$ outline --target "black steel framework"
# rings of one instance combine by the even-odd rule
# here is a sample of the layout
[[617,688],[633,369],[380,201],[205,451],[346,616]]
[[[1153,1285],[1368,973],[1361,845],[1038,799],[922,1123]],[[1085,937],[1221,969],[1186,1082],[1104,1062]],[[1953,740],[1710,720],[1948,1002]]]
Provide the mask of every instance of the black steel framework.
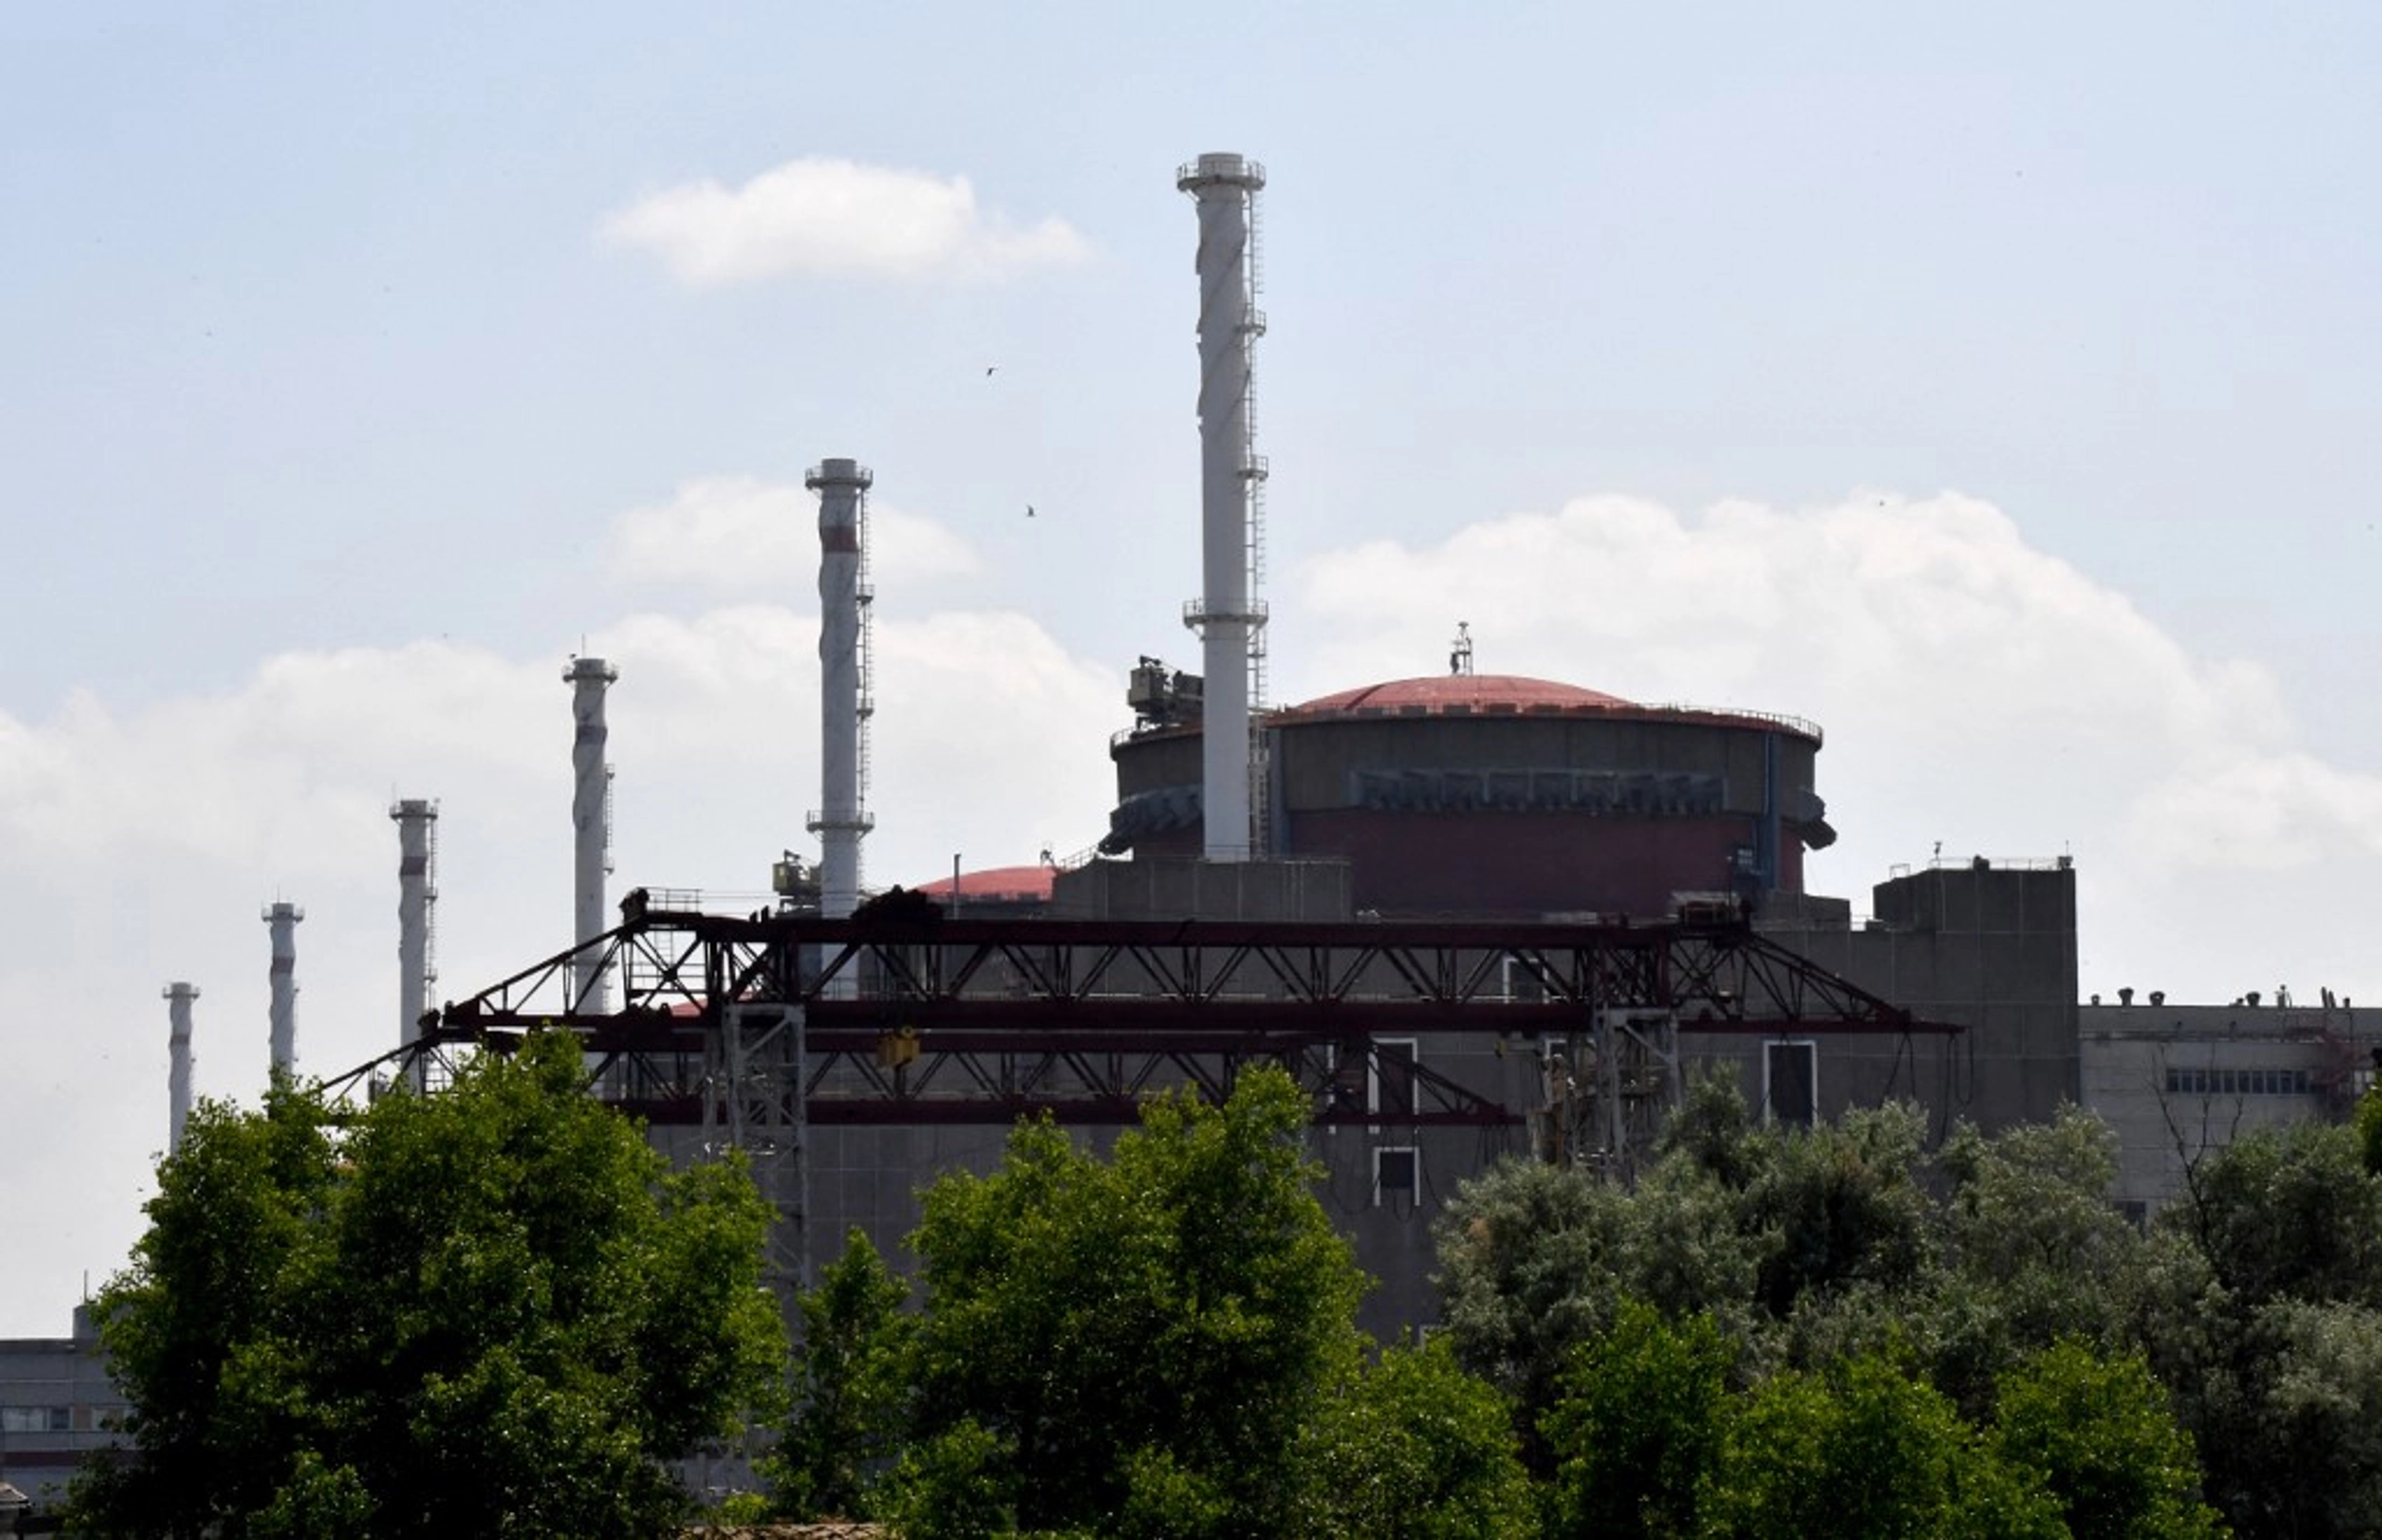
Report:
[[[503,1047],[529,1029],[566,1029],[582,1038],[608,1096],[656,1123],[719,1127],[750,1123],[724,1104],[754,1092],[722,1044],[739,1035],[729,1018],[760,1006],[785,1007],[799,1043],[772,1074],[800,1082],[800,1097],[780,1094],[771,1122],[830,1125],[1003,1124],[1039,1112],[1079,1124],[1130,1124],[1147,1092],[1185,1082],[1220,1096],[1243,1064],[1280,1062],[1315,1093],[1318,1123],[1369,1123],[1363,1094],[1378,1038],[1445,1033],[1543,1038],[1588,1032],[1599,1011],[1660,1011],[1684,1034],[1929,1034],[1959,1029],[1918,1019],[1761,936],[1739,917],[1591,925],[1091,921],[709,914],[683,896],[639,889],[624,902],[622,925],[425,1017],[419,1042],[354,1072],[332,1089],[419,1067],[434,1084],[458,1047]],[[1412,1127],[1514,1127],[1527,1115],[1425,1065],[1413,1065]],[[568,1010],[572,961],[591,947],[613,974],[618,1009],[599,1015]]]

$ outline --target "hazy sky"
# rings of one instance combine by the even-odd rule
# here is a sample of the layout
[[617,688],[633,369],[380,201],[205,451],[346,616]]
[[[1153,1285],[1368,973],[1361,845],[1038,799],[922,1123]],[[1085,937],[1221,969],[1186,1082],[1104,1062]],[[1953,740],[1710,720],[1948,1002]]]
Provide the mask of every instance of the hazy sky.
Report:
[[1786,711],[1827,727],[1820,786],[1842,841],[1810,862],[1811,886],[1855,901],[1896,862],[2073,854],[2081,895],[2081,988],[2222,1001],[2253,987],[2382,998],[2369,875],[2382,860],[2382,723],[2372,703],[2382,466],[2382,13],[2359,6],[1549,7],[761,5],[574,4],[511,7],[7,6],[0,36],[0,511],[10,596],[0,608],[0,1335],[60,1333],[77,1296],[124,1260],[166,1132],[166,981],[196,981],[200,1090],[252,1101],[267,1064],[265,902],[297,900],[301,1067],[337,1073],[395,1041],[395,796],[441,798],[439,995],[466,996],[569,940],[569,654],[610,658],[619,882],[755,891],[817,805],[815,516],[803,468],[842,455],[873,466],[879,663],[869,880],[909,881],[1088,846],[1104,830],[1126,671],[1140,652],[1197,665],[1179,610],[1198,590],[1194,213],[1173,168],[1215,149],[1265,163],[1259,449],[1269,456],[1274,698],[1438,671],[1460,619],[1485,671],[1540,675],[1637,699]]

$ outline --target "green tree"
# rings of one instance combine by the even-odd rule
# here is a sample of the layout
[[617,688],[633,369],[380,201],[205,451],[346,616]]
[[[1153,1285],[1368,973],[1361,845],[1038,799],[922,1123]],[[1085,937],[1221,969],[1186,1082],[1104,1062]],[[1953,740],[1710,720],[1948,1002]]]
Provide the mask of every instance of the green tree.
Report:
[[932,1507],[934,1471],[949,1471],[973,1493],[970,1512],[1005,1507],[1025,1530],[1084,1528],[1109,1533],[1281,1533],[1299,1498],[1298,1450],[1306,1422],[1353,1371],[1362,1345],[1352,1322],[1363,1279],[1312,1194],[1313,1165],[1304,1154],[1308,1101],[1287,1074],[1269,1066],[1246,1071],[1224,1106],[1206,1105],[1187,1091],[1154,1101],[1103,1161],[1045,1120],[1014,1131],[1001,1170],[987,1177],[953,1173],[930,1187],[916,1239],[925,1298],[913,1360],[914,1458],[897,1484],[911,1511]]
[[1848,1111],[1838,1122],[1779,1136],[1773,1155],[1745,1194],[1745,1227],[1768,1239],[1759,1269],[1757,1298],[1774,1318],[1786,1319],[1807,1299],[1863,1284],[1894,1291],[1914,1282],[1934,1258],[1934,1209],[1921,1183],[1923,1128],[1917,1109],[1902,1103]]
[[2051,1540],[2066,1534],[2055,1503],[2036,1473],[2009,1465],[1960,1418],[1949,1399],[1880,1354],[1867,1354],[1833,1364],[1827,1374],[1786,1371],[1755,1388],[1732,1420],[1719,1465],[1702,1490],[1702,1533],[1716,1540],[1795,1540],[1823,1534],[1855,1540],[1875,1536],[2005,1537],[2009,1540]]
[[1516,1404],[1527,1458],[1542,1475],[1552,1466],[1537,1425],[1555,1400],[1557,1381],[1574,1348],[1605,1329],[1629,1295],[1630,1202],[1626,1191],[1578,1169],[1510,1159],[1461,1185],[1436,1225],[1442,1320],[1459,1363],[1496,1386]]
[[1744,1191],[1764,1172],[1776,1145],[1754,1120],[1743,1093],[1739,1072],[1733,1063],[1709,1063],[1687,1079],[1679,1105],[1666,1120],[1657,1145],[1661,1154],[1683,1156],[1732,1191]]
[[2352,1122],[2357,1132],[2362,1157],[2368,1172],[2382,1173],[2382,1083],[2369,1088],[2360,1098],[2354,1109]]
[[2342,1125],[2302,1123],[2250,1131],[2188,1170],[2185,1199],[2161,1211],[2161,1221],[2180,1228],[2194,1239],[2225,1290],[2252,1307],[2280,1297],[2382,1307],[2382,1177],[2367,1169],[2357,1132]]
[[794,1413],[768,1468],[782,1511],[797,1519],[860,1514],[875,1477],[896,1455],[907,1409],[905,1356],[914,1321],[901,1313],[909,1285],[891,1272],[862,1229],[850,1230],[843,1256],[823,1269],[820,1284],[799,1299],[804,1332],[796,1355]]
[[307,1244],[335,1180],[335,1157],[316,1099],[278,1078],[259,1114],[246,1117],[221,1103],[203,1101],[190,1112],[181,1150],[158,1168],[158,1192],[145,1207],[151,1222],[127,1270],[110,1282],[96,1305],[112,1375],[131,1409],[127,1423],[138,1457],[127,1464],[96,1463],[87,1468],[76,1489],[77,1522],[92,1532],[196,1537],[226,1517],[262,1514],[294,1480],[316,1491],[315,1505],[329,1500],[320,1462],[298,1466],[284,1451],[306,1408],[288,1381],[294,1372],[280,1336],[287,1297],[282,1285]]
[[685,1496],[661,1463],[736,1430],[782,1392],[784,1333],[759,1275],[769,1209],[737,1164],[671,1173],[632,1124],[585,1096],[576,1042],[559,1036],[531,1039],[515,1057],[481,1056],[440,1094],[385,1096],[337,1138],[326,1132],[331,1111],[311,1093],[278,1085],[259,1116],[211,1105],[194,1115],[182,1149],[162,1164],[149,1230],[99,1303],[110,1368],[131,1408],[132,1459],[94,1472],[75,1493],[77,1529],[100,1535],[630,1535],[650,1533],[685,1508]]
[[2076,1540],[2191,1540],[2221,1533],[2215,1514],[2197,1500],[2201,1474],[2189,1438],[2175,1423],[2165,1394],[2138,1353],[2104,1359],[2081,1342],[2068,1341],[2046,1348],[2001,1378],[1994,1422],[1996,1444],[2006,1460],[2041,1474]]
[[1697,1533],[1701,1489],[1720,1460],[1734,1409],[1729,1380],[1738,1354],[1706,1315],[1667,1325],[1651,1306],[1634,1301],[1624,1304],[1609,1332],[1581,1346],[1561,1379],[1561,1397],[1545,1417],[1546,1441],[1558,1464],[1548,1506],[1550,1537],[1626,1535],[1669,1540]]
[[2108,1199],[2117,1169],[2117,1141],[2108,1124],[2081,1109],[2066,1106],[2050,1123],[2017,1125],[1988,1138],[1963,1125],[1937,1157],[1950,1187],[1941,1211],[1944,1270],[1931,1284],[1934,1298],[1914,1304],[1907,1323],[1937,1384],[1974,1416],[1992,1407],[1997,1378],[2025,1357],[2071,1338],[2108,1353],[2128,1342],[2145,1267],[2145,1241]]
[[2328,1537],[2374,1534],[2382,1522],[2382,1178],[2366,1168],[2357,1131],[2337,1125],[2301,1124],[2250,1132],[2190,1169],[2185,1198],[2162,1211],[2136,1315],[2139,1340],[2201,1453],[2208,1500],[2244,1536]]
[[1322,1540],[1515,1540],[1534,1533],[1534,1497],[1519,1456],[1509,1408],[1494,1388],[1461,1369],[1442,1337],[1418,1348],[1390,1348],[1312,1415],[1304,1432],[1300,1460],[1305,1498],[1291,1533]]

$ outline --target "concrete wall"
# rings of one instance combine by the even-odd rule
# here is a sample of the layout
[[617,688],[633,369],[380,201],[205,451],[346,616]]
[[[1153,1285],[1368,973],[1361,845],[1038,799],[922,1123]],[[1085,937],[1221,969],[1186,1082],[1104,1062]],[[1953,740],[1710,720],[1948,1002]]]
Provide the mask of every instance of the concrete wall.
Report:
[[44,1508],[61,1502],[76,1464],[91,1453],[120,1441],[110,1426],[125,1411],[124,1403],[109,1381],[87,1309],[76,1307],[74,1336],[60,1339],[0,1339],[0,1480],[17,1488]]
[[[1671,914],[1674,892],[1732,891],[1732,852],[1753,843],[1752,819],[1733,815],[1651,820],[1530,813],[1428,814],[1335,810],[1289,814],[1292,850],[1301,852],[1329,850],[1354,864],[1354,904],[1386,917],[1537,920],[1551,913],[1594,912],[1653,918]],[[1800,881],[1800,858],[1788,869]]]
[[1169,919],[1188,918],[1334,922],[1349,920],[1354,915],[1351,866],[1343,860],[1270,861],[1213,863],[1184,856],[1095,862],[1056,874],[1049,913],[1056,919]]
[[[1773,794],[1781,826],[1769,888],[1800,892],[1805,839],[1828,840],[1815,787],[1817,744],[1809,738],[1756,722],[1684,713],[1538,710],[1461,712],[1413,710],[1305,716],[1284,714],[1268,729],[1274,855],[1291,858],[1345,858],[1355,864],[1355,907],[1392,917],[1533,918],[1553,911],[1666,916],[1675,891],[1753,891],[1761,886],[1746,864],[1761,850]],[[1113,743],[1120,808],[1131,812],[1133,854],[1180,859],[1198,854],[1202,832],[1189,813],[1199,774],[1198,729],[1178,727],[1122,739]]]
[[1873,889],[1873,919],[1860,929],[1816,922],[1816,916],[1784,904],[1760,923],[1773,939],[1874,994],[1928,1019],[1963,1027],[1955,1038],[1838,1038],[1820,1039],[1820,1094],[1823,1116],[1894,1096],[1918,1098],[1938,1131],[1963,1118],[1989,1131],[2046,1118],[2083,1096],[2078,1033],[2076,911],[2073,870],[2059,863],[1980,865],[1960,862],[1896,877]]
[[2148,1003],[2080,1008],[2084,1103],[2113,1127],[2119,1139],[2121,1169],[2115,1198],[2131,1213],[2143,1218],[2184,1195],[2186,1169],[2249,1131],[2311,1119],[2344,1119],[2372,1076],[2374,1046],[2382,1038],[2382,1013],[2342,1007],[2300,1009],[2262,1006],[2153,1006]]

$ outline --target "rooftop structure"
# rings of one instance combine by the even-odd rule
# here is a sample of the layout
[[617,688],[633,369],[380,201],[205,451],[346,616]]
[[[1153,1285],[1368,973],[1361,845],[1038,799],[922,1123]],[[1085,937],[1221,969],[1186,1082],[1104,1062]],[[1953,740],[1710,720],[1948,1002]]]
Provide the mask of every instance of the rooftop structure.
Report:
[[[1457,672],[1373,683],[1324,695],[1263,717],[1273,854],[1289,859],[1344,859],[1353,864],[1355,905],[1385,916],[1529,919],[1565,914],[1669,915],[1679,894],[1722,893],[1758,906],[1774,893],[1800,893],[1803,852],[1834,841],[1814,781],[1821,730],[1800,718],[1755,711],[1639,703],[1602,691],[1527,676]],[[1156,715],[1137,702],[1141,726],[1112,743],[1119,793],[1104,851],[1165,858],[1198,854],[1194,829],[1202,826],[1206,716],[1187,710]],[[1163,678],[1154,659],[1135,677]]]

